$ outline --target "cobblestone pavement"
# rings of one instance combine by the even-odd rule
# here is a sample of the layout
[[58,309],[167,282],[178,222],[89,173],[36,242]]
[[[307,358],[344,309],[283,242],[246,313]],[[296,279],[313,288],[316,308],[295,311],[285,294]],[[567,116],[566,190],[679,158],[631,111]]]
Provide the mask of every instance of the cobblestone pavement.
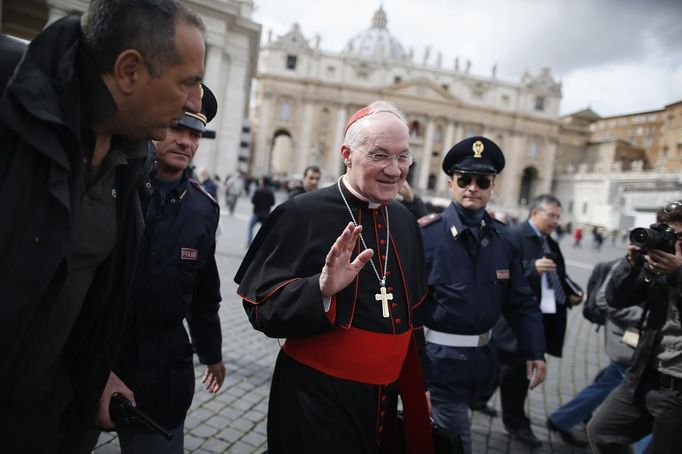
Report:
[[[222,231],[219,237],[216,256],[221,274],[223,302],[220,311],[223,333],[223,356],[228,373],[222,389],[215,395],[210,394],[201,387],[200,378],[204,368],[196,362],[197,387],[194,400],[185,423],[185,453],[228,453],[241,454],[262,453],[266,448],[266,420],[270,378],[279,346],[278,340],[268,338],[251,328],[243,310],[232,279],[244,254],[246,233],[251,205],[248,199],[241,197],[233,217],[223,213],[221,217]],[[533,431],[543,442],[542,448],[534,450],[534,454],[555,453],[590,452],[586,449],[573,449],[547,430],[545,423],[548,413],[569,400],[593,379],[597,372],[609,363],[602,351],[603,334],[582,318],[581,309],[570,312],[563,359],[549,358],[547,379],[543,385],[529,393],[527,404]],[[508,437],[499,417],[493,418],[473,412],[472,417],[473,453],[497,454],[530,452],[524,446]],[[605,245],[600,253],[591,249],[587,241],[582,249],[572,249],[570,239],[565,238],[561,244],[567,260],[569,274],[585,288],[592,264],[620,256],[625,252],[623,245]],[[94,453],[107,454],[120,452],[116,435],[103,432]],[[501,413],[498,392],[489,402]],[[278,200],[283,200],[284,194],[277,194]]]

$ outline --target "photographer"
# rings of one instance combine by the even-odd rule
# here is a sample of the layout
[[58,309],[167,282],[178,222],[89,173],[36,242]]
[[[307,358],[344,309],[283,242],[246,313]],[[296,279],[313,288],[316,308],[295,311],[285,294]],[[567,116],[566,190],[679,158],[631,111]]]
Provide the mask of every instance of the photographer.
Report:
[[630,445],[650,432],[654,435],[648,452],[663,453],[678,453],[682,444],[682,329],[680,325],[680,298],[682,290],[682,200],[669,204],[657,212],[657,223],[650,229],[636,229],[631,233],[627,256],[616,265],[606,290],[608,304],[616,309],[644,303],[645,309],[640,327],[641,336],[638,342],[636,338],[623,338],[623,342],[637,345],[632,362],[623,382],[607,399],[588,425],[589,440],[594,453],[630,453]]

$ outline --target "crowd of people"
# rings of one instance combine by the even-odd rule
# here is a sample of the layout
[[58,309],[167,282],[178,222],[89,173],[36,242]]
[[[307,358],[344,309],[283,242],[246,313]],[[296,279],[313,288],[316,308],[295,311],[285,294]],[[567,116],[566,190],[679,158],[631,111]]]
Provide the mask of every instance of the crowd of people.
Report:
[[[434,210],[412,190],[406,179],[414,159],[406,117],[395,104],[378,99],[354,113],[346,124],[339,153],[346,170],[330,185],[319,189],[322,171],[308,166],[285,202],[277,206],[269,178],[234,174],[224,178],[191,166],[203,133],[220,106],[203,82],[205,49],[203,20],[177,0],[92,0],[83,18],[67,17],[54,22],[26,47],[3,37],[0,76],[0,193],[8,211],[0,226],[0,443],[11,453],[90,453],[102,430],[117,430],[123,453],[183,453],[184,422],[195,392],[194,354],[203,366],[202,382],[209,392],[218,393],[231,366],[223,364],[220,316],[220,278],[215,255],[221,203],[232,215],[239,200],[249,197],[253,207],[243,260],[234,277],[246,316],[255,330],[283,341],[272,376],[267,423],[268,453],[473,453],[470,409],[490,411],[485,403],[499,387],[503,424],[509,435],[532,449],[542,446],[524,410],[528,392],[542,384],[548,373],[546,355],[562,357],[569,309],[584,302],[585,317],[605,326],[605,348],[611,362],[594,382],[550,414],[545,424],[567,444],[601,453],[629,452],[633,444],[648,453],[676,453],[682,445],[682,200],[658,209],[664,240],[629,245],[625,257],[596,267],[585,292],[568,274],[560,242],[568,234],[580,248],[584,226],[561,225],[562,203],[550,194],[539,194],[529,203],[527,217],[504,224],[487,207],[506,162],[503,150],[486,136],[467,137],[452,146],[441,161],[451,200],[443,210]],[[593,227],[593,248],[601,249],[605,232]],[[588,418],[587,438],[574,429]]]

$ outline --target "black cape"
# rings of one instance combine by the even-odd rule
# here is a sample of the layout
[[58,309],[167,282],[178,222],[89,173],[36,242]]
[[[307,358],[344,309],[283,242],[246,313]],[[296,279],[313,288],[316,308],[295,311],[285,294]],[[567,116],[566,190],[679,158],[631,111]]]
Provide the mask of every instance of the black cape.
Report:
[[[426,299],[427,285],[419,228],[413,216],[396,201],[387,205],[390,234],[387,281],[388,291],[394,294],[389,318],[382,318],[380,303],[373,298],[379,289],[378,279],[369,262],[361,271],[355,281],[336,295],[334,303],[335,318],[325,312],[319,287],[319,278],[326,255],[351,218],[336,184],[319,190],[299,195],[276,208],[258,233],[235,277],[246,311],[253,326],[270,337],[289,338],[309,338],[336,330],[350,327],[378,333],[399,335],[413,330],[413,311]],[[392,433],[397,395],[396,383],[380,385],[336,378],[292,359],[281,350],[273,375],[268,421],[268,448],[272,454],[294,452],[361,453],[390,452],[386,433]],[[344,193],[358,223],[363,225],[363,236],[368,247],[375,251],[373,258],[376,268],[381,269],[378,258],[385,255],[386,226],[384,208],[369,209],[368,203],[355,198],[342,184]],[[363,249],[359,241],[354,256]]]

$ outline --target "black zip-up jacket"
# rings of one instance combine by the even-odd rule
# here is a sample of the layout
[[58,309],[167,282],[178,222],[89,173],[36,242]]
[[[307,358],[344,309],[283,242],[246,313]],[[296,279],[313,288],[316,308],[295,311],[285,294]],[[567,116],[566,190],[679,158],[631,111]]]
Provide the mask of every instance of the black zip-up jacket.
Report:
[[[183,422],[193,397],[195,384],[192,350],[193,345],[202,364],[215,364],[221,362],[222,337],[218,312],[220,299],[220,282],[215,259],[215,234],[219,218],[219,205],[197,182],[184,177],[177,186],[165,194],[156,190],[146,211],[146,228],[141,242],[126,320],[126,329],[114,370],[135,395],[137,406],[167,429],[175,428]],[[183,323],[186,318],[192,339],[191,345]]]
[[[44,335],[33,327],[35,316],[48,307],[62,287],[70,265],[72,238],[73,206],[82,199],[81,179],[82,161],[92,150],[93,138],[87,125],[115,112],[116,106],[83,47],[79,17],[68,17],[55,22],[32,42],[0,101],[0,199],[4,201],[0,229],[0,391],[22,343],[31,336]],[[148,158],[137,158],[118,168],[116,176],[117,198],[117,234],[114,252],[98,269],[62,353],[62,358],[75,393],[74,404],[83,422],[92,422],[100,396],[114,361],[120,338],[131,276],[137,251],[137,241],[145,226],[139,196],[151,190],[148,178]],[[139,147],[139,141],[129,145]]]

